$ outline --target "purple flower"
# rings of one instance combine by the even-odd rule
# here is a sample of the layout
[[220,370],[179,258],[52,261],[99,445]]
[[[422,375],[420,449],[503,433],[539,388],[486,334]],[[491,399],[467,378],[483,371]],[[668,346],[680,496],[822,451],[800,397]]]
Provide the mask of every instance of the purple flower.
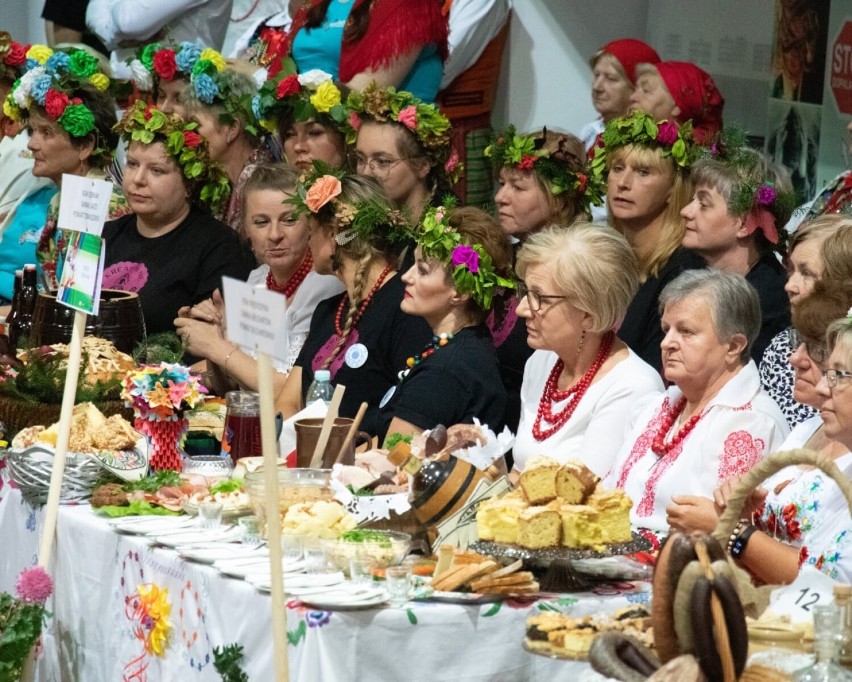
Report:
[[306,621],[309,627],[314,628],[321,627],[329,623],[332,613],[328,611],[309,611],[306,615]]
[[658,127],[657,141],[662,144],[668,145],[672,145],[678,140],[678,129],[677,124],[671,121],[665,121],[660,123]]
[[458,245],[452,250],[451,262],[454,267],[465,266],[472,273],[476,274],[478,270],[479,255],[470,245]]
[[757,190],[755,195],[756,201],[759,205],[768,206],[772,204],[776,197],[776,193],[773,187],[769,185],[762,185]]
[[30,568],[24,569],[19,575],[16,582],[16,591],[19,598],[25,602],[34,603],[44,603],[53,591],[53,582],[43,567],[37,566]]

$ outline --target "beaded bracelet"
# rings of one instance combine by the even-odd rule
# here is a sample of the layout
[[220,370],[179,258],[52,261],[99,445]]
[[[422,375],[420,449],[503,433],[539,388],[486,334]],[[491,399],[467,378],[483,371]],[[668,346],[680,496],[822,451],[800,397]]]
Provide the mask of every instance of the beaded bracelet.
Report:
[[740,558],[744,551],[750,538],[758,529],[755,525],[748,525],[739,535],[733,543],[729,554],[735,559]]
[[726,551],[730,554],[733,546],[735,542],[746,528],[751,524],[751,520],[747,518],[740,518],[734,529],[730,535],[726,545]]

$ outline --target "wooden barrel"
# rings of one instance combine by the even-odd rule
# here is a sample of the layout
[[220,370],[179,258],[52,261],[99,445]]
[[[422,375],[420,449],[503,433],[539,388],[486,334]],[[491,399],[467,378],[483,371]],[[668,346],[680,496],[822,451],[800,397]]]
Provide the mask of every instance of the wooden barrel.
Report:
[[[95,336],[109,340],[121,351],[130,354],[138,343],[145,339],[146,329],[138,294],[119,290],[102,290],[98,316],[87,315],[85,334]],[[55,292],[38,294],[33,321],[33,341],[36,346],[57,343],[66,343],[70,341],[73,326],[74,310],[56,302]]]

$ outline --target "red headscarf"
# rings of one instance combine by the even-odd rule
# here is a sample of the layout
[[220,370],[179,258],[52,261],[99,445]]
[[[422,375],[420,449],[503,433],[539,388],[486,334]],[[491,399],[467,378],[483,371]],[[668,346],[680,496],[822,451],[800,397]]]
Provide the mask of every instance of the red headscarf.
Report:
[[711,76],[694,64],[686,62],[660,62],[655,65],[658,71],[681,113],[676,119],[680,124],[692,120],[694,137],[699,144],[711,144],[721,129],[724,101]]
[[611,41],[603,46],[592,60],[591,67],[602,52],[610,54],[618,60],[631,83],[635,86],[636,80],[635,74],[636,66],[641,63],[657,64],[661,59],[654,49],[642,41],[628,38]]

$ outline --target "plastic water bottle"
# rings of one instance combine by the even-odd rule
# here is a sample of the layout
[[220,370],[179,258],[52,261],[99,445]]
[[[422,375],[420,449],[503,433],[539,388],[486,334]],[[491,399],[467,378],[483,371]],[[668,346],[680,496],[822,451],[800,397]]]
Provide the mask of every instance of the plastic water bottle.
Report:
[[319,369],[314,374],[314,379],[308,389],[306,397],[306,404],[309,405],[318,400],[323,401],[327,406],[330,402],[334,392],[334,388],[330,381],[330,371],[326,369]]

